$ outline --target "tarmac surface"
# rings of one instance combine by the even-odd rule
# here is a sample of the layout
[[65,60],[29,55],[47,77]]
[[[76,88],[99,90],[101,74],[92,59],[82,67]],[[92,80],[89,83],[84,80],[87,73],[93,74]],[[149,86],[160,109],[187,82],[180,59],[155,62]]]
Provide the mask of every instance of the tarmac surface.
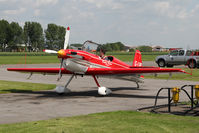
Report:
[[[99,79],[101,86],[106,86],[112,90],[112,94],[108,96],[99,96],[97,92],[97,88],[93,78],[89,76],[81,77],[74,78],[68,87],[72,92],[68,94],[62,95],[58,95],[53,91],[22,92],[18,93],[0,94],[0,124],[21,122],[41,120],[45,120],[53,118],[79,115],[83,115],[92,113],[112,111],[121,110],[136,110],[143,107],[152,106],[154,103],[156,94],[158,90],[163,87],[170,87],[181,86],[187,84],[198,84],[198,82],[186,81],[163,80],[145,79],[145,81],[142,85],[140,89],[136,89],[136,84],[133,82],[119,80],[113,79]],[[64,75],[58,83],[56,80],[58,75],[45,75],[37,74],[33,75],[29,80],[25,79],[30,75],[26,73],[8,72],[5,68],[12,67],[24,67],[23,65],[0,65],[0,80],[19,81],[37,83],[44,83],[51,84],[64,85],[70,76]],[[35,64],[31,65],[26,65],[25,67],[55,67],[59,67],[59,64]],[[158,104],[167,104],[167,91],[163,91],[160,98],[158,101]],[[188,98],[182,95],[180,100],[188,100]],[[153,65],[153,62],[146,62],[147,65]]]

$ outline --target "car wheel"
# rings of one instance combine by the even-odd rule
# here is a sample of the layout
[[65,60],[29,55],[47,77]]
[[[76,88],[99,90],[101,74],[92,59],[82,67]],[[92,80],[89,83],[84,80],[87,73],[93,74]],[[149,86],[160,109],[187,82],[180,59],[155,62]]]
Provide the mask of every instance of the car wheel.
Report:
[[159,59],[161,60],[158,60],[158,66],[161,67],[165,67],[165,61],[163,59]]
[[188,65],[189,68],[196,68],[196,64],[195,60],[189,60]]

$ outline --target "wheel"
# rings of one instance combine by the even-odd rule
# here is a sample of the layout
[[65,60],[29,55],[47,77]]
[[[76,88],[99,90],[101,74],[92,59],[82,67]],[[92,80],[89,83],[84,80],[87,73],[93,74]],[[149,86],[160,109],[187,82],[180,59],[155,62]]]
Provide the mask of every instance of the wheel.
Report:
[[66,93],[56,93],[60,96],[61,96],[65,94]]
[[167,67],[173,67],[175,65],[167,64]]
[[161,60],[158,60],[158,66],[161,67],[165,67],[165,61],[163,59],[159,59]]
[[195,60],[189,60],[188,65],[189,68],[196,68],[197,65]]

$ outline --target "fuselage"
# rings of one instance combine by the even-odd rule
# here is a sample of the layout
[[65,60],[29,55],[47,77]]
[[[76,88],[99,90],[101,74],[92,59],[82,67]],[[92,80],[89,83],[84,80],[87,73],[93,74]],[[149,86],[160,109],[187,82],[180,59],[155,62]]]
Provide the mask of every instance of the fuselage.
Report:
[[68,50],[64,50],[64,52],[63,52],[65,56],[60,56],[58,55],[59,58],[64,58],[65,62],[65,66],[70,65],[66,63],[74,63],[73,65],[77,64],[82,65],[86,67],[95,68],[130,68],[131,66],[121,61],[113,56],[107,56],[106,61],[105,59],[101,59],[101,57],[95,54],[90,53],[86,51],[79,50],[67,49]]

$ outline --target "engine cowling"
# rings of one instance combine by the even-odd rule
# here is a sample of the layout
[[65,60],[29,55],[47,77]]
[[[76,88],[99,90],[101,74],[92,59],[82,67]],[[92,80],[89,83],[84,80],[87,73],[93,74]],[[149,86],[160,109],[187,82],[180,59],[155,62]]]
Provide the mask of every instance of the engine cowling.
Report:
[[112,91],[109,89],[105,87],[98,87],[98,94],[101,95],[109,95]]
[[87,72],[88,67],[84,65],[80,64],[82,63],[77,63],[79,62],[75,59],[69,59],[71,58],[68,59],[65,61],[64,66],[67,70],[78,74],[85,74],[86,70]]

